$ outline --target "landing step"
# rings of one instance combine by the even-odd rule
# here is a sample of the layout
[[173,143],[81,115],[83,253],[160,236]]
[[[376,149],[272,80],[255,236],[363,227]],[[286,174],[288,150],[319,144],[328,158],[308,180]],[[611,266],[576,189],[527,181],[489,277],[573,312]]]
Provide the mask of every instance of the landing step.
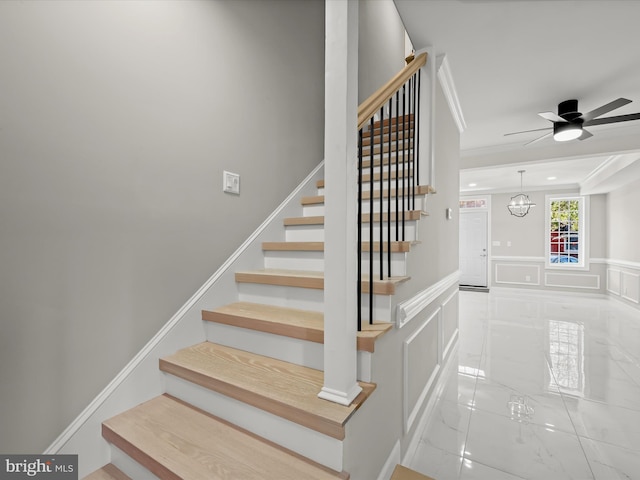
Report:
[[[236,282],[241,283],[253,283],[282,286],[316,289],[324,290],[324,272],[295,270],[267,269],[261,270],[236,272],[235,277]],[[399,284],[409,280],[409,276],[398,276],[389,278],[382,280],[374,280],[373,293],[380,295],[391,295],[395,294],[395,288]],[[367,279],[363,277],[362,293],[369,293],[369,283]]]
[[375,384],[359,383],[363,390],[350,407],[320,399],[318,395],[323,386],[324,376],[322,371],[209,342],[204,342],[181,350],[160,360],[161,370],[301,425],[340,440],[344,439],[346,422],[372,392],[375,388]]
[[[414,194],[417,195],[425,195],[435,193],[435,189],[433,187],[426,185],[419,185],[414,188],[408,189],[400,189],[396,191],[396,189],[392,187],[391,194],[392,199],[397,195],[402,197],[402,196]],[[302,205],[324,204],[325,195],[317,195],[315,196],[306,196],[302,197],[301,202]],[[370,192],[365,190],[362,194],[362,199],[367,201],[370,197]],[[374,199],[380,199],[380,191],[376,190],[373,196]],[[389,191],[385,190],[383,193],[383,198],[389,198]]]
[[[310,216],[306,217],[292,217],[284,219],[284,225],[287,226],[316,225],[324,225],[324,216]],[[405,220],[407,221],[420,220],[421,216],[425,216],[429,214],[420,210],[410,210],[405,212]],[[362,221],[367,224],[370,220],[370,214],[362,214]],[[374,213],[373,222],[380,222],[380,213]],[[396,221],[396,212],[391,212],[391,221]],[[386,212],[382,214],[383,221],[388,221],[388,215]],[[402,218],[402,213],[398,217],[400,221]]]
[[[316,242],[300,241],[298,242],[288,241],[282,242],[263,242],[262,247],[262,251],[324,251],[324,242]],[[402,253],[411,251],[411,246],[420,243],[416,241],[391,241],[391,252],[396,253]],[[370,242],[362,242],[362,252],[369,252],[371,247]],[[373,242],[373,251],[378,252],[380,251],[380,242]],[[384,241],[382,249],[386,252],[389,248],[389,244]]]
[[390,479],[391,480],[435,480],[430,477],[424,475],[401,465],[397,465]]
[[[305,310],[246,302],[238,302],[223,306],[211,311],[202,311],[202,320],[249,329],[318,343],[324,343],[324,313]],[[362,331],[357,333],[357,349],[361,351],[374,352],[375,341],[392,328],[392,323],[376,322],[372,325],[362,321]]]
[[95,471],[82,479],[85,480],[133,480],[125,474],[114,465],[112,464],[108,464],[100,469]]
[[242,479],[249,480],[312,479],[316,480],[347,479],[349,474],[331,471],[283,449],[265,440],[167,395],[161,395],[104,422],[102,429],[103,437],[160,478],[167,479],[216,480]]

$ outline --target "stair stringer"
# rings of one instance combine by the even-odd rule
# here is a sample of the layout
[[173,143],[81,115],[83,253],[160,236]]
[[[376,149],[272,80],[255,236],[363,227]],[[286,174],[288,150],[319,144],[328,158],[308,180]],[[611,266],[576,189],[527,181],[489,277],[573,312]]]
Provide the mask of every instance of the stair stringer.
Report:
[[285,218],[298,215],[300,211],[299,200],[301,196],[315,194],[315,183],[323,177],[324,165],[323,160],[203,285],[95,398],[46,450],[44,454],[78,454],[79,462],[78,473],[79,479],[110,462],[111,452],[109,443],[101,437],[101,422],[163,393],[164,384],[158,364],[160,358],[173,353],[183,347],[205,341],[206,335],[201,314],[202,309],[214,308],[237,300],[238,293],[235,277],[235,271],[255,268],[263,263],[262,242],[284,238],[283,222]]

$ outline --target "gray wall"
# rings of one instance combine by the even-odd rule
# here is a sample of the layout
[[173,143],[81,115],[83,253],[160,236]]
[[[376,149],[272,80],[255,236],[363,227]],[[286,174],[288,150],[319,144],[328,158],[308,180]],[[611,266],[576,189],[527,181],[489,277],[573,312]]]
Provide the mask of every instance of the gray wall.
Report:
[[635,181],[607,195],[607,206],[606,210],[607,222],[607,258],[632,262],[640,262],[640,251],[638,239],[640,238],[640,181]]
[[[448,275],[458,270],[459,258],[459,246],[457,241],[459,234],[459,145],[460,133],[454,120],[439,82],[437,82],[435,99],[436,111],[434,146],[435,150],[435,186],[437,193],[428,196],[426,210],[429,215],[422,218],[418,225],[420,242],[409,254],[408,274],[412,277],[402,292],[405,297],[397,300],[401,301],[434,284]],[[447,220],[445,213],[448,207],[453,211],[451,220]]]
[[[506,207],[514,193],[504,194],[495,194],[491,196],[491,242],[500,242],[500,246],[490,245],[490,252],[493,257],[524,257],[526,258],[501,259],[493,258],[489,274],[493,286],[543,289],[547,288],[555,290],[566,288],[557,286],[558,281],[566,281],[569,285],[573,284],[580,291],[588,291],[592,293],[605,293],[605,267],[602,261],[606,255],[606,238],[605,225],[607,201],[605,195],[590,195],[589,212],[589,257],[596,262],[591,264],[588,270],[579,271],[572,269],[546,271],[544,265],[546,233],[545,204],[547,194],[578,194],[578,190],[550,190],[542,191],[526,192],[536,205],[525,217],[517,218],[511,215]],[[495,277],[498,270],[503,274],[499,283]],[[576,276],[566,276],[567,272]]]
[[359,103],[364,101],[402,69],[405,64],[405,30],[393,0],[359,0],[359,7],[359,91]]
[[[37,453],[45,448],[312,169],[323,157],[324,2],[320,1],[248,0],[240,1],[57,1],[28,2],[5,0],[0,3],[0,315],[0,453]],[[222,170],[241,173],[241,196],[222,193]]]

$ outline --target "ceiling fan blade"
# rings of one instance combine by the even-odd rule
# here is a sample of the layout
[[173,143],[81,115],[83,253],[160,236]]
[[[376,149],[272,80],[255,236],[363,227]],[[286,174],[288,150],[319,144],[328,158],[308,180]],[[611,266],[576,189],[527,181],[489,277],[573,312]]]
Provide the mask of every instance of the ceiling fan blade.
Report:
[[633,114],[629,114],[610,117],[601,118],[593,119],[587,122],[583,123],[584,126],[590,126],[601,125],[605,124],[622,122],[636,120],[640,120],[640,113],[635,113]]
[[529,142],[524,144],[524,146],[527,146],[538,142],[552,135],[553,133],[554,132],[549,132],[540,137],[537,138]]
[[579,138],[578,136],[578,140],[582,140],[581,141],[589,138],[593,136],[590,132],[585,129],[582,130],[582,134]]
[[551,112],[541,112],[537,114],[547,120],[554,122],[566,122],[566,120],[555,113]]
[[599,116],[621,107],[631,102],[631,100],[623,98],[620,98],[593,110],[582,115],[581,116],[585,123],[590,121],[595,118]]
[[542,131],[551,130],[552,128],[553,127],[549,127],[545,128],[537,129],[523,131],[513,132],[509,132],[511,133],[504,134],[504,136],[508,136],[513,135],[525,133],[535,132]]

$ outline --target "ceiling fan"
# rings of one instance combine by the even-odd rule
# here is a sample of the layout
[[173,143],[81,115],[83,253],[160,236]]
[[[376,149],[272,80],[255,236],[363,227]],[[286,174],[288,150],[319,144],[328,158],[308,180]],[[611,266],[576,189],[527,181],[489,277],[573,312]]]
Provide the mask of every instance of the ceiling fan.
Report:
[[553,135],[554,140],[558,141],[579,140],[585,140],[593,135],[583,127],[592,126],[636,120],[640,120],[640,113],[622,115],[602,118],[597,118],[604,114],[621,107],[631,102],[631,100],[623,98],[618,99],[604,105],[584,114],[578,110],[578,100],[574,99],[561,102],[558,106],[558,113],[548,112],[542,112],[537,115],[552,122],[553,127],[508,133],[504,136],[539,131],[551,130],[551,131],[525,144],[525,146],[535,143],[549,136]]

